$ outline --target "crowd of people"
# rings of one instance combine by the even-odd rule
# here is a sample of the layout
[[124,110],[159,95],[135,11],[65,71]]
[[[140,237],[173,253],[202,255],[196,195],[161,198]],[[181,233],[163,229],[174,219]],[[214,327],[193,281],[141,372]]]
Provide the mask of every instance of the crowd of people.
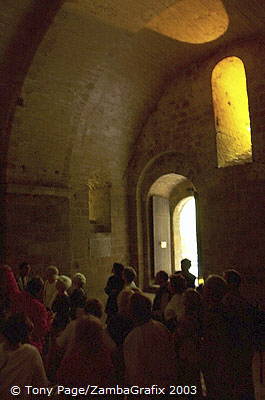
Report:
[[[30,265],[26,263],[21,264],[17,280],[10,266],[0,266],[0,400],[14,398],[10,390],[14,385],[22,388],[18,398],[24,399],[36,398],[36,393],[31,393],[29,388],[46,388],[57,398],[69,397],[69,392],[61,388],[85,388],[89,387],[108,388],[128,388],[122,392],[111,391],[107,396],[101,393],[79,393],[81,399],[100,398],[170,398],[175,395],[180,398],[219,400],[255,400],[252,375],[252,360],[255,350],[264,350],[265,324],[265,314],[247,302],[240,293],[241,275],[234,269],[225,271],[223,275],[212,275],[208,277],[203,287],[195,288],[195,277],[189,272],[190,262],[186,259],[181,262],[181,269],[169,277],[165,271],[159,271],[155,276],[156,292],[153,301],[136,286],[136,271],[119,263],[113,263],[112,273],[104,289],[108,297],[105,308],[97,298],[88,298],[85,291],[86,277],[78,272],[72,278],[60,274],[57,267],[49,266],[46,271],[45,283],[40,276],[30,277]],[[79,398],[75,391],[73,397]]]

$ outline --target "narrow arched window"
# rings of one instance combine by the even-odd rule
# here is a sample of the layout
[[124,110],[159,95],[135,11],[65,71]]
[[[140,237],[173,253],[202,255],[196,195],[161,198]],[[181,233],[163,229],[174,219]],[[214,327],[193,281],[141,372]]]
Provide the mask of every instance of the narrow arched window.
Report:
[[213,70],[212,75],[212,85],[213,105],[215,118],[217,153],[218,167],[223,167],[252,162],[251,130],[249,113],[247,87],[245,70],[243,62],[237,57],[232,56],[225,58],[218,63]]

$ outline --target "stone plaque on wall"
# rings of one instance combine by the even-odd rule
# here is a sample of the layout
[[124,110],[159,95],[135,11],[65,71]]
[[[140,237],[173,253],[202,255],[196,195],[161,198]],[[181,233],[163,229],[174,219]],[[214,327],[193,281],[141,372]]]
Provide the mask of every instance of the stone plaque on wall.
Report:
[[111,237],[96,237],[90,239],[90,257],[100,258],[105,257],[110,257],[111,255]]

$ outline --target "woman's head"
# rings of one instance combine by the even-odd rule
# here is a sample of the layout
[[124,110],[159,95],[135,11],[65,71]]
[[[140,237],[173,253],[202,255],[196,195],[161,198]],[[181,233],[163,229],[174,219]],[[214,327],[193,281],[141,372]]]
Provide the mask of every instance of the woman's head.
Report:
[[84,275],[81,273],[76,273],[73,277],[72,282],[74,287],[79,288],[83,288],[86,284],[86,279],[85,275]]
[[112,270],[113,274],[114,274],[118,276],[122,276],[123,270],[124,270],[124,266],[122,264],[118,263],[114,263],[113,266]]
[[56,285],[56,289],[57,289],[59,293],[67,291],[71,286],[72,285],[72,281],[69,277],[64,275],[60,275],[57,280]]
[[235,290],[239,290],[241,285],[241,281],[242,281],[240,273],[234,269],[227,269],[223,274],[223,276],[226,281],[228,285],[228,289],[233,291]]
[[136,272],[134,268],[132,267],[125,267],[123,271],[123,277],[126,283],[131,283],[135,280],[136,276]]
[[59,271],[57,267],[52,265],[51,265],[47,267],[46,272],[46,278],[49,282],[53,283],[52,282],[56,281],[57,278],[59,274]]

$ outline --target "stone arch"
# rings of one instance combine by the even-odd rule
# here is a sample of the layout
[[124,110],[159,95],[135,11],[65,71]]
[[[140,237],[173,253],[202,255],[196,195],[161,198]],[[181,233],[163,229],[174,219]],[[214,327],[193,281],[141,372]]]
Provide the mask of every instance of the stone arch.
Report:
[[192,182],[199,192],[201,186],[200,181],[200,177],[196,169],[196,163],[191,164],[190,159],[191,155],[189,155],[174,151],[169,151],[159,154],[147,162],[140,175],[135,186],[130,185],[134,192],[130,194],[129,199],[131,212],[130,219],[131,248],[132,262],[138,266],[139,282],[141,286],[147,288],[150,280],[150,272],[148,268],[149,263],[148,236],[148,214],[147,203],[148,193],[153,183],[161,176],[169,174],[174,174],[185,177]]

